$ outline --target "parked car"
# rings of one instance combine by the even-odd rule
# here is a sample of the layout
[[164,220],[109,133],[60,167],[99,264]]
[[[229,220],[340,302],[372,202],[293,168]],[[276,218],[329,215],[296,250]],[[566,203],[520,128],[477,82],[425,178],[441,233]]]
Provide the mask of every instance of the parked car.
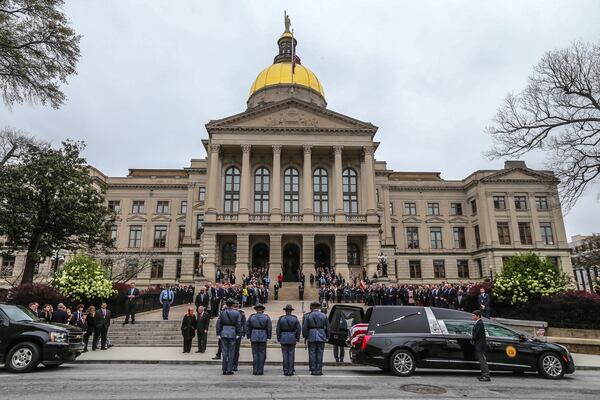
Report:
[[83,351],[83,332],[77,327],[62,324],[41,322],[30,310],[25,307],[14,305],[0,304],[0,363],[4,363],[6,368],[12,372],[20,373],[32,371],[41,363],[47,367],[56,367],[67,361],[75,360]]
[[[353,363],[375,366],[399,376],[411,376],[417,368],[456,369],[479,369],[471,342],[471,333],[474,322],[470,313],[449,309],[430,307],[396,306],[378,306],[367,308],[366,313],[362,307],[346,305],[335,305],[329,315],[331,327],[330,343],[341,345],[348,341],[348,331],[345,327],[355,326],[354,335],[362,329],[362,338],[353,338],[354,345],[350,348],[350,355]],[[558,379],[575,371],[573,359],[567,348],[558,344],[545,342],[519,333],[490,319],[484,319],[487,339],[487,358],[490,369],[498,371],[535,372],[548,379]]]

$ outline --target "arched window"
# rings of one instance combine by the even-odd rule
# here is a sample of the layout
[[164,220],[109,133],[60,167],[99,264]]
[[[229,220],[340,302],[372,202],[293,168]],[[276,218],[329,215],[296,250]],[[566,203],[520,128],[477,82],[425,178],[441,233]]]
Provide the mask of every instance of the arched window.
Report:
[[360,265],[360,253],[359,249],[357,245],[353,243],[349,243],[347,248],[347,252],[348,264],[351,265]]
[[260,214],[265,214],[269,213],[269,200],[270,180],[270,176],[269,171],[266,167],[261,167],[256,170],[255,174],[254,185],[254,212]]
[[299,173],[297,169],[292,167],[288,167],[284,172],[284,214],[299,214]]
[[329,211],[328,206],[328,178],[327,171],[323,168],[316,168],[313,174],[313,208],[315,214],[328,214]]
[[235,265],[236,261],[236,244],[234,243],[229,242],[224,244],[222,250],[221,265],[232,266],[230,265]]
[[240,186],[240,170],[236,167],[233,166],[228,168],[225,172],[224,200],[224,213],[234,214],[239,212]]
[[344,212],[347,214],[358,214],[358,197],[357,178],[357,174],[355,170],[351,168],[346,168],[343,172],[342,177]]

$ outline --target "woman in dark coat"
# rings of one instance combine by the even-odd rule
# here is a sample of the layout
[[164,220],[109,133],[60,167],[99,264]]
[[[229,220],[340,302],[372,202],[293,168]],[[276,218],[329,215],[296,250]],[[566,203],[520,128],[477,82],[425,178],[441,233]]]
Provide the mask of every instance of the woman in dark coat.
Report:
[[[90,306],[87,311],[85,319],[86,330],[83,337],[84,345],[84,352],[88,351],[89,339],[91,335],[93,341],[95,335],[94,336],[95,326],[95,322],[96,310],[94,306]],[[96,344],[94,341],[92,344],[92,349],[96,351]]]
[[183,318],[181,329],[182,334],[183,338],[183,353],[190,353],[192,344],[192,341],[195,336],[195,332],[197,321],[193,307],[189,307],[187,314]]

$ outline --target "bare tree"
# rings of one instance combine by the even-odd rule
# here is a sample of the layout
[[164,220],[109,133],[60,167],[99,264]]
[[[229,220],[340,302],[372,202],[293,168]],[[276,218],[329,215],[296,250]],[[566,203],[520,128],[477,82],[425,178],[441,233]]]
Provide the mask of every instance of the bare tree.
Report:
[[151,267],[152,263],[158,253],[152,248],[142,248],[136,251],[113,252],[95,255],[97,258],[101,258],[109,270],[109,277],[113,282],[124,283],[136,278],[139,274]]
[[547,153],[548,167],[553,170],[561,182],[559,187],[566,208],[572,207],[589,185],[597,180],[600,174],[600,45],[577,41],[568,48],[547,52],[535,67],[526,87],[520,94],[508,94],[504,103],[499,109],[492,125],[486,129],[495,143],[488,155],[493,158],[517,157],[534,150],[540,150]]
[[76,73],[76,66],[80,53],[79,44],[80,36],[75,34],[61,8],[64,0],[0,0],[0,91],[5,104],[9,106],[26,101],[38,101],[42,104],[48,104],[55,108],[61,107],[65,100],[65,96],[58,85],[66,82],[67,77]]
[[36,145],[40,146],[45,144],[28,135],[25,131],[14,128],[12,127],[6,126],[0,129],[0,168],[14,161],[18,160],[26,149],[28,145]]

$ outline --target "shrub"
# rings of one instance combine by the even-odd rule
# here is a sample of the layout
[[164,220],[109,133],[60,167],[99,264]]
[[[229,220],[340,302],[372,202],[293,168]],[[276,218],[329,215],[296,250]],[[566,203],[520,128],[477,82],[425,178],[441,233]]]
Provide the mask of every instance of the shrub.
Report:
[[56,288],[46,284],[34,283],[25,283],[17,287],[10,289],[8,293],[7,299],[10,303],[23,305],[27,305],[31,302],[38,302],[42,308],[44,304],[50,304],[55,306],[59,303],[68,303],[67,298],[60,293]]
[[533,299],[539,299],[544,296],[547,296],[565,291],[571,283],[570,277],[549,261],[541,258],[537,255],[533,253],[526,253],[510,257],[504,264],[502,272],[495,281],[493,288],[497,296],[498,300],[512,304],[525,303]]
[[64,295],[75,301],[84,301],[89,299],[108,298],[114,294],[112,283],[107,277],[107,271],[101,264],[92,258],[86,255],[78,254],[65,263],[61,269],[55,273],[49,282],[54,286]]

